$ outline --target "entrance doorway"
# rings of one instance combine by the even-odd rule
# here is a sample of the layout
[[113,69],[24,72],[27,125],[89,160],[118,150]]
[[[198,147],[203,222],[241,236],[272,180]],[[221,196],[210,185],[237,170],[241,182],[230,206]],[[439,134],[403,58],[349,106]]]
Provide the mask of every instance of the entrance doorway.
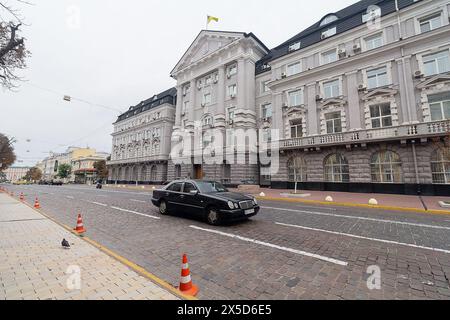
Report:
[[194,165],[194,179],[198,179],[199,180],[203,179],[203,174],[202,165]]

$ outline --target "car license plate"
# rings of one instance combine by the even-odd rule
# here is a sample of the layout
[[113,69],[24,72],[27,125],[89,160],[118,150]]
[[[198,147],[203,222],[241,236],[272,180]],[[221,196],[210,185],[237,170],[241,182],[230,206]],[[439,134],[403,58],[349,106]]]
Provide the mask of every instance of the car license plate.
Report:
[[245,210],[245,214],[247,215],[252,214],[256,211],[253,209],[248,209],[250,210]]

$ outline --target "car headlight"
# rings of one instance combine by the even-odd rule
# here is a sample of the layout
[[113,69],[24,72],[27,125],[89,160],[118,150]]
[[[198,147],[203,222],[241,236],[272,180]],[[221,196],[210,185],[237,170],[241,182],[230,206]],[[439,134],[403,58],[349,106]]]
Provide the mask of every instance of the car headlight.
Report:
[[234,209],[235,207],[233,202],[231,200],[230,202],[229,200],[228,205],[230,209]]
[[235,209],[239,209],[239,204],[238,203],[234,203],[234,205]]
[[257,201],[254,197],[253,202],[253,204],[256,205],[259,203]]

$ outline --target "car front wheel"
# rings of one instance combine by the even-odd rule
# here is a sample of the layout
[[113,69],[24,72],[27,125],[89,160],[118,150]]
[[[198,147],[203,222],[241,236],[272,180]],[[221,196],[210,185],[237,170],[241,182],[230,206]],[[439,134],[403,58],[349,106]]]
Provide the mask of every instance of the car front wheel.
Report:
[[167,205],[166,200],[165,202],[164,200],[160,202],[159,211],[161,215],[167,215],[168,213]]
[[219,215],[217,209],[213,208],[209,208],[206,217],[206,221],[207,219],[208,224],[215,226],[219,224]]

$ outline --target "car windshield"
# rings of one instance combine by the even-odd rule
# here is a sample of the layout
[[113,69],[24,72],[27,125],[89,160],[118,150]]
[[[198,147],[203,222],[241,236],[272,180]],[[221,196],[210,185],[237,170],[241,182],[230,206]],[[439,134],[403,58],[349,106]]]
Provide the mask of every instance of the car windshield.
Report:
[[229,191],[220,183],[211,181],[212,182],[200,181],[202,182],[197,182],[197,185],[201,193],[210,193],[225,192]]

